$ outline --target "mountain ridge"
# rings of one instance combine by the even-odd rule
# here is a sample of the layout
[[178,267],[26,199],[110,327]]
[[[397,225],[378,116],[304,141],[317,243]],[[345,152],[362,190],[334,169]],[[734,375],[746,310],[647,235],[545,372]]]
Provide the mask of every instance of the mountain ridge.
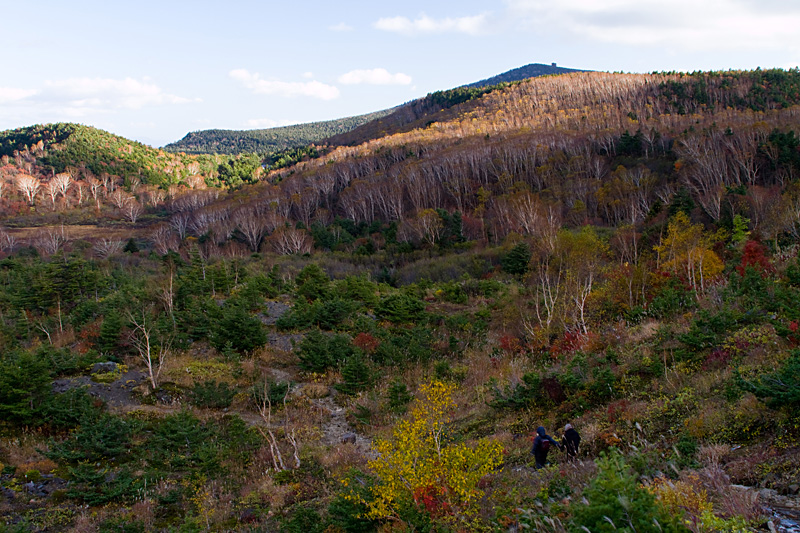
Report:
[[[217,153],[234,154],[248,151],[269,154],[285,150],[308,146],[312,144],[350,144],[363,141],[365,134],[372,139],[387,128],[394,129],[414,122],[437,106],[444,108],[454,105],[449,95],[456,95],[459,104],[465,96],[471,99],[483,94],[480,90],[489,91],[509,83],[518,82],[526,78],[586,71],[536,63],[532,63],[499,74],[495,76],[451,89],[437,91],[391,108],[361,115],[326,121],[318,121],[272,128],[245,130],[214,129],[200,130],[188,133],[181,139],[162,147],[167,151],[199,154],[204,153]],[[358,129],[361,133],[349,134]]]

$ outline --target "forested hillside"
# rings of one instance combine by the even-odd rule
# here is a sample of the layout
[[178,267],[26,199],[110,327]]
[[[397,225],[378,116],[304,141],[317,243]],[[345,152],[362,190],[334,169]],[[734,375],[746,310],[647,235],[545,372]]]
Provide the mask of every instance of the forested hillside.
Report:
[[[653,74],[577,73],[527,80],[461,99],[462,92],[442,97],[456,104],[418,116],[419,124],[293,165],[249,174],[252,182],[221,188],[175,185],[138,220],[93,233],[69,225],[72,218],[91,209],[72,181],[54,201],[23,186],[19,175],[36,173],[49,184],[44,161],[63,141],[32,148],[17,144],[3,162],[0,309],[0,531],[278,531],[314,533],[384,531],[795,531],[800,501],[800,73],[797,69]],[[539,425],[559,440],[568,422],[582,435],[576,458],[551,445],[545,468],[537,468],[530,448]],[[123,179],[115,187],[141,204],[142,186]],[[101,203],[115,194],[106,187],[96,190]]]
[[367,114],[335,120],[263,129],[245,130],[206,130],[189,133],[179,141],[166,145],[163,150],[171,152],[182,152],[194,154],[233,154],[248,153],[271,154],[282,150],[303,147],[319,142],[329,137],[349,131],[371,121],[379,119],[391,113],[392,108]]
[[40,226],[54,223],[81,224],[114,223],[123,220],[135,225],[140,218],[151,219],[166,216],[165,206],[187,191],[196,191],[190,203],[207,202],[218,197],[221,190],[257,181],[264,171],[262,159],[255,154],[243,154],[235,156],[171,154],[94,128],[76,124],[56,123],[0,132],[0,217],[7,226]]

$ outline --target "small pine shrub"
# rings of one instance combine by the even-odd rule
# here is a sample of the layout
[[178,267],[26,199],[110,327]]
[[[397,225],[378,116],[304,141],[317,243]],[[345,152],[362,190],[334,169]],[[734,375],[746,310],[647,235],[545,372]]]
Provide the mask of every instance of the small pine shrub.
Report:
[[425,303],[418,298],[410,294],[394,294],[383,299],[376,309],[376,315],[381,319],[396,323],[420,322],[424,315]]
[[401,414],[405,412],[408,404],[412,401],[413,397],[410,393],[406,385],[400,381],[395,380],[390,384],[387,392],[388,406],[390,411]]
[[218,382],[215,380],[208,380],[201,383],[195,383],[190,392],[190,400],[192,404],[198,407],[204,407],[220,409],[226,408],[230,406],[237,391],[226,382]]
[[765,399],[768,406],[772,408],[785,408],[790,412],[796,414],[800,413],[800,350],[794,350],[791,355],[777,371],[763,375],[751,380],[744,379],[737,371],[736,377],[738,385],[742,389],[753,393],[756,397]]
[[597,461],[599,472],[582,495],[587,502],[575,501],[571,504],[572,516],[569,531],[577,533],[588,531],[601,533],[614,531],[625,532],[689,532],[686,528],[679,523],[676,517],[671,517],[668,513],[656,500],[655,495],[640,485],[635,474],[627,465],[624,458],[619,452],[613,450],[608,454],[603,454]]
[[346,361],[357,352],[349,337],[342,335],[327,335],[318,330],[311,330],[298,345],[298,355],[302,369],[309,372],[323,373],[329,368],[335,366],[341,362]]
[[520,243],[515,246],[504,256],[500,260],[503,271],[513,275],[524,275],[529,269],[529,265],[532,255],[530,248],[526,243]]
[[341,368],[343,382],[335,387],[341,392],[348,395],[354,395],[368,388],[372,381],[372,373],[366,359],[359,351],[348,358]]

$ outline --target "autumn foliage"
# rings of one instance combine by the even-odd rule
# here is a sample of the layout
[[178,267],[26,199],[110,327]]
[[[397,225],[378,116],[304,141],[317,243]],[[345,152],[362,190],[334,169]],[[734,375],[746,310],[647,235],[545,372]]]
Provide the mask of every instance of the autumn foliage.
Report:
[[399,506],[410,503],[434,515],[446,515],[456,519],[466,518],[475,512],[477,502],[484,492],[478,488],[480,480],[502,464],[502,446],[494,440],[483,439],[472,445],[453,442],[449,425],[453,418],[455,385],[435,381],[420,388],[419,397],[407,417],[397,423],[390,438],[375,440],[373,447],[379,456],[368,464],[379,480],[372,492],[373,501],[368,502],[370,516],[374,518],[398,518]]

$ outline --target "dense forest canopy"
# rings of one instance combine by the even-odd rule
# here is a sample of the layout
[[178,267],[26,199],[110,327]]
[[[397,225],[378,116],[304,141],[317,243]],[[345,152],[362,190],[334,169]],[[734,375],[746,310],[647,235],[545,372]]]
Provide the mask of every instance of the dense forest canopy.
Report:
[[188,133],[183,139],[165,146],[164,150],[171,152],[182,152],[196,154],[237,154],[248,152],[270,154],[283,150],[304,147],[335,135],[349,131],[371,121],[379,119],[391,113],[392,109],[362,115],[327,121],[263,129],[247,130],[225,130],[213,129]]

